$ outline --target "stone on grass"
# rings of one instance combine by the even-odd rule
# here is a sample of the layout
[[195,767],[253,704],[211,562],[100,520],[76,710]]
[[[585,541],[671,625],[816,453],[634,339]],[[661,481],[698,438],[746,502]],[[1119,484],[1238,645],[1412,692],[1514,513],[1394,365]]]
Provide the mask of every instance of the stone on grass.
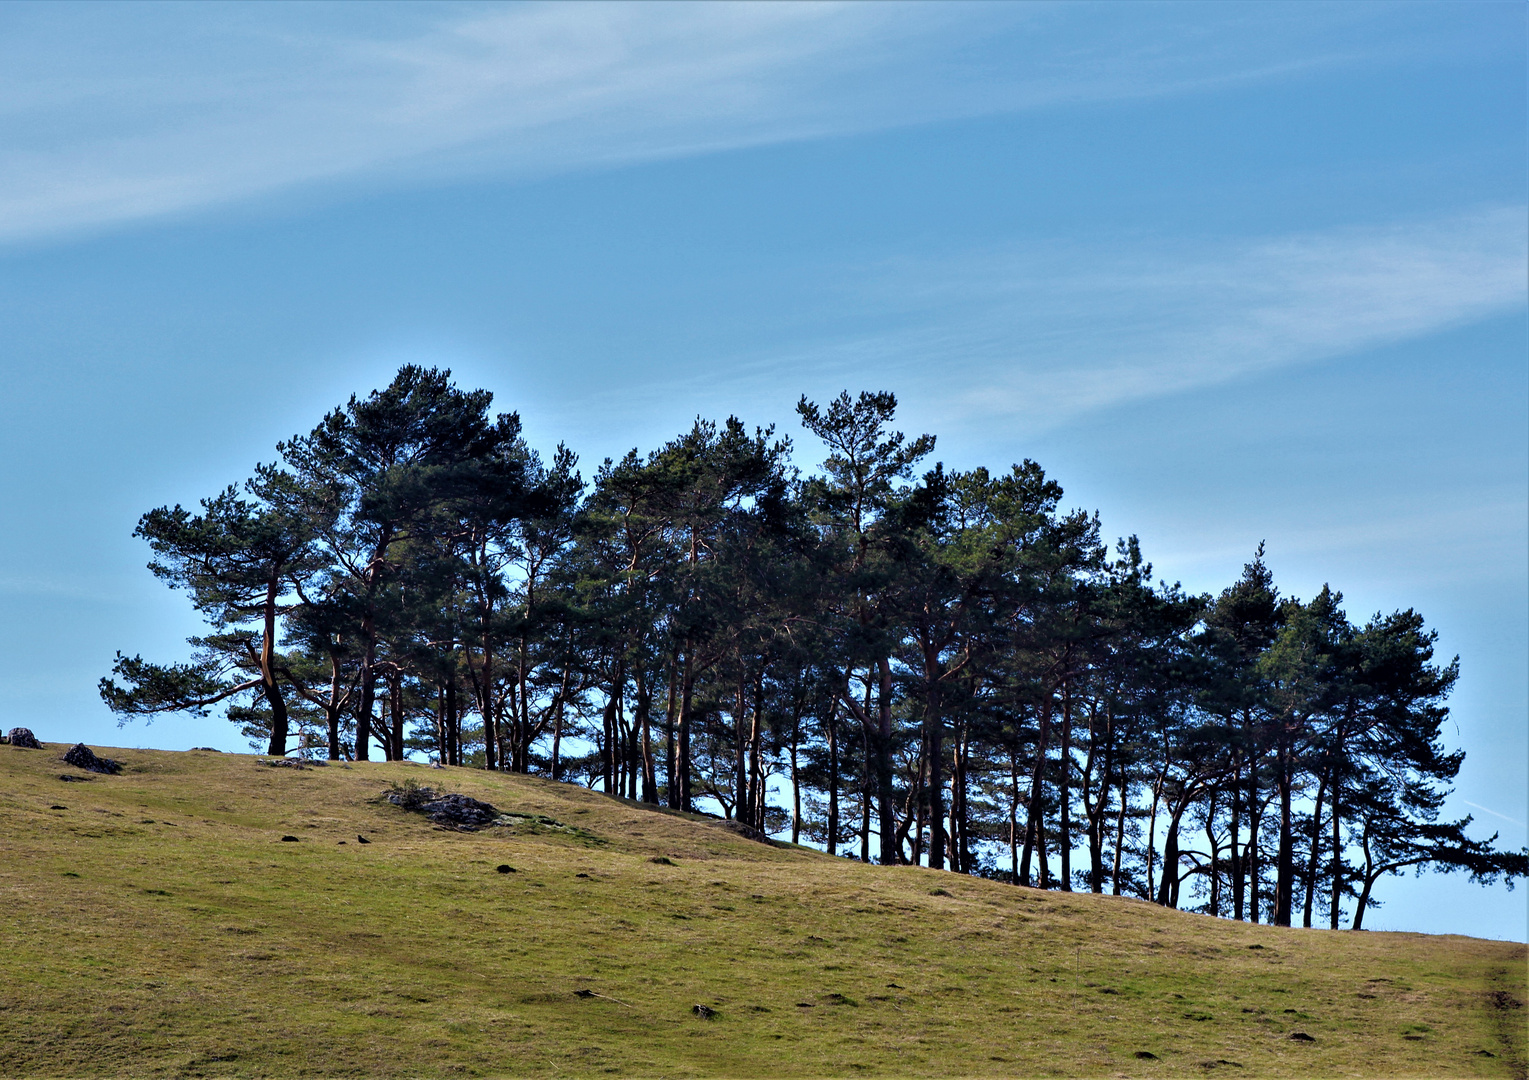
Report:
[[22,727],[17,727],[9,730],[8,737],[10,744],[19,748],[34,749],[42,749],[42,745],[30,729]]
[[499,811],[491,805],[460,794],[445,794],[422,805],[421,810],[435,823],[444,827],[471,830],[475,830],[492,824],[499,815]]
[[121,764],[115,760],[99,757],[84,744],[79,742],[62,757],[64,762],[87,771],[103,774],[116,774],[121,772],[122,768]]
[[499,811],[491,805],[464,795],[438,792],[426,786],[409,783],[391,790],[385,794],[386,800],[404,809],[424,813],[432,822],[444,828],[466,831],[473,831],[493,824],[500,815]]

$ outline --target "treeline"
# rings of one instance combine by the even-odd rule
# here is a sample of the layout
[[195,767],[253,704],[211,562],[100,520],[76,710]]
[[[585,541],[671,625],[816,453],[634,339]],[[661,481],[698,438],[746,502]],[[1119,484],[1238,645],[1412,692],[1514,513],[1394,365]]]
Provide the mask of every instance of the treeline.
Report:
[[1380,878],[1412,868],[1461,869],[1482,882],[1529,873],[1529,852],[1500,852],[1439,813],[1464,754],[1445,750],[1440,734],[1458,665],[1434,660],[1434,635],[1411,610],[1352,624],[1329,588],[1306,603],[1279,593],[1259,551],[1220,596],[1196,596],[1155,580],[1133,537],[1108,548],[1097,515],[1061,509],[1062,489],[1031,460],[1003,472],[921,469],[935,442],[892,431],[896,399],[886,392],[797,405],[803,426],[827,447],[827,459],[803,476],[775,431],[702,421],[660,449],[606,461],[587,484],[565,446],[545,460],[523,440],[516,414],[492,415],[490,393],[457,389],[446,372],[405,366],[389,387],[335,409],[310,433],[277,445],[277,461],[191,510],[161,507],[139,521],[156,576],[187,592],[210,626],[185,664],[156,664],[119,654],[101,696],[120,717],[219,705],[271,754],[325,753],[332,759],[426,755],[443,763],[546,775],[671,808],[711,807],[750,828],[886,864],[915,863],[1053,888],[1131,895],[1242,920],[1360,927]]

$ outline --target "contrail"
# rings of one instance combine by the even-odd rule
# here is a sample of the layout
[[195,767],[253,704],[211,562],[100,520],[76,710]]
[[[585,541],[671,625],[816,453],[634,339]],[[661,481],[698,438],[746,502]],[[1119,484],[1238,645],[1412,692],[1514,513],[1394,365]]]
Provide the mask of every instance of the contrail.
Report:
[[1525,828],[1525,823],[1486,807],[1467,800],[1462,800],[1464,804],[1509,822],[1521,828]]

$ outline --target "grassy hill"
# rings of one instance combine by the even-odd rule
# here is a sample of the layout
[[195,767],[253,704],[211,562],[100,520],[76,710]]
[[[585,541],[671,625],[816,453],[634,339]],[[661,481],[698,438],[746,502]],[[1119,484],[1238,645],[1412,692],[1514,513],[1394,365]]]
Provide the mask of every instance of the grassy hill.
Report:
[[[278,769],[250,756],[106,749],[126,770],[76,783],[56,744],[37,751],[0,746],[0,1076],[383,1076],[544,1075],[781,1076],[942,1075],[1525,1076],[1525,946],[1450,936],[1281,930],[1170,912],[1139,901],[1042,892],[912,868],[878,868],[746,839],[707,819],[668,813],[545,780],[385,763]],[[526,818],[476,834],[445,831],[377,796],[407,779],[472,796]]]

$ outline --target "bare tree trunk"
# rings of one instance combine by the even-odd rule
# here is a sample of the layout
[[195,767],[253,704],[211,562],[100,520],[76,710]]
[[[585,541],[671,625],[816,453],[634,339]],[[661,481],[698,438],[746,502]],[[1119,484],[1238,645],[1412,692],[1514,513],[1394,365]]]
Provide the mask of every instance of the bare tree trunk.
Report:
[[746,692],[747,672],[740,655],[735,691],[734,720],[734,792],[738,821],[745,823],[752,823],[751,793],[748,778],[747,759],[749,735],[746,729],[747,721],[747,701]]
[[861,848],[860,860],[864,863],[870,863],[870,827],[874,769],[870,744],[870,728],[862,723],[861,729],[863,762],[861,793],[861,803],[862,817],[860,830]]
[[[1052,710],[1052,697],[1048,689],[1041,702],[1039,713],[1034,765],[1032,770],[1025,836],[1025,843],[1021,858],[1020,879],[1022,884],[1029,886],[1032,857],[1041,824],[1040,819],[1043,813],[1043,770],[1049,741]],[[1046,874],[1043,853],[1042,858],[1042,888]]]
[[1009,818],[1009,843],[1011,867],[1011,880],[1017,884],[1019,880],[1018,873],[1019,860],[1018,809],[1020,798],[1018,753],[1012,746],[1009,751],[1011,780]]
[[289,731],[288,711],[276,677],[275,662],[275,649],[277,602],[280,590],[280,580],[274,577],[268,582],[264,610],[264,629],[259,658],[263,692],[272,710],[272,724],[267,754],[279,757],[285,757]]
[[1211,788],[1205,820],[1205,831],[1210,853],[1210,863],[1209,870],[1210,878],[1209,913],[1214,917],[1221,917],[1221,875],[1220,871],[1221,859],[1221,845],[1214,832],[1214,824],[1216,815],[1217,797],[1216,788]]
[[1059,780],[1060,792],[1058,849],[1060,858],[1060,887],[1062,891],[1071,892],[1071,856],[1072,840],[1070,814],[1071,735],[1072,731],[1070,681],[1063,680],[1063,714],[1061,756]]
[[1331,845],[1331,877],[1332,875],[1329,929],[1338,929],[1341,915],[1342,869],[1342,856],[1339,781],[1335,775],[1331,799],[1331,822],[1332,826]]
[[1321,820],[1329,774],[1324,770],[1319,781],[1312,814],[1312,824],[1308,864],[1304,877],[1303,928],[1310,928],[1312,924],[1317,873],[1320,863]]
[[933,869],[944,869],[944,854],[945,846],[942,766],[943,762],[943,723],[938,651],[925,646],[925,717],[929,767],[928,791],[930,832],[929,847],[929,866]]
[[840,837],[839,802],[839,786],[840,776],[837,731],[837,702],[831,702],[827,722],[827,738],[829,754],[828,797],[827,849],[830,854],[838,855],[837,843]]
[[962,873],[970,874],[974,868],[974,857],[971,841],[969,793],[971,734],[969,727],[963,725],[955,743],[954,772],[952,794],[955,811],[953,819],[957,840],[954,850],[953,868]]
[[692,702],[695,675],[693,659],[693,648],[687,643],[683,668],[678,738],[679,750],[677,767],[679,771],[678,799],[671,798],[671,805],[687,811],[692,809],[690,738]]
[[368,611],[362,619],[362,634],[364,645],[360,674],[360,699],[357,711],[355,757],[357,761],[369,761],[372,717],[375,701],[375,674],[374,669],[376,648],[375,631],[372,614]]
[[666,783],[665,802],[672,808],[677,807],[676,756],[677,751],[675,725],[677,703],[678,657],[677,652],[670,653],[667,665],[665,720],[664,725]]
[[1244,921],[1245,915],[1244,904],[1245,900],[1243,870],[1243,860],[1239,853],[1239,845],[1241,826],[1241,805],[1242,801],[1241,762],[1239,757],[1234,764],[1230,785],[1231,802],[1229,870],[1233,896],[1233,918],[1238,921]]
[[801,823],[801,794],[799,778],[798,753],[800,740],[801,710],[798,706],[793,709],[793,723],[789,749],[790,780],[792,788],[792,820],[791,843],[796,844],[800,843]]
[[1264,810],[1258,803],[1258,759],[1256,753],[1250,762],[1248,811],[1249,815],[1248,840],[1244,848],[1249,892],[1249,920],[1256,925],[1261,921],[1261,876],[1262,870],[1260,858],[1259,833]]
[[765,699],[763,685],[765,661],[762,657],[756,673],[754,689],[754,705],[750,738],[749,761],[750,803],[753,811],[750,824],[761,831],[765,831],[765,780],[762,759],[762,739],[765,720],[763,712]]
[[640,742],[641,784],[641,801],[655,806],[658,801],[656,777],[656,764],[651,735],[651,715],[652,695],[648,677],[648,668],[639,655],[634,670],[637,714],[634,721],[639,733]]
[[399,761],[404,759],[404,713],[402,699],[402,680],[401,673],[395,671],[389,678],[389,697],[391,725],[391,760]]
[[1282,738],[1277,757],[1277,784],[1280,807],[1279,834],[1277,856],[1275,905],[1273,925],[1290,927],[1293,905],[1294,867],[1293,802],[1294,771],[1293,752],[1286,735]]
[[1129,779],[1124,768],[1122,770],[1120,780],[1120,804],[1116,822],[1116,834],[1112,856],[1111,878],[1112,882],[1112,895],[1121,896],[1121,867],[1123,858],[1125,825],[1129,809],[1128,799],[1129,789]]
[[880,862],[884,865],[897,865],[900,860],[893,789],[892,743],[892,721],[893,687],[890,663],[886,657],[878,659],[879,682],[878,705],[878,726],[876,742],[876,772],[880,837]]

